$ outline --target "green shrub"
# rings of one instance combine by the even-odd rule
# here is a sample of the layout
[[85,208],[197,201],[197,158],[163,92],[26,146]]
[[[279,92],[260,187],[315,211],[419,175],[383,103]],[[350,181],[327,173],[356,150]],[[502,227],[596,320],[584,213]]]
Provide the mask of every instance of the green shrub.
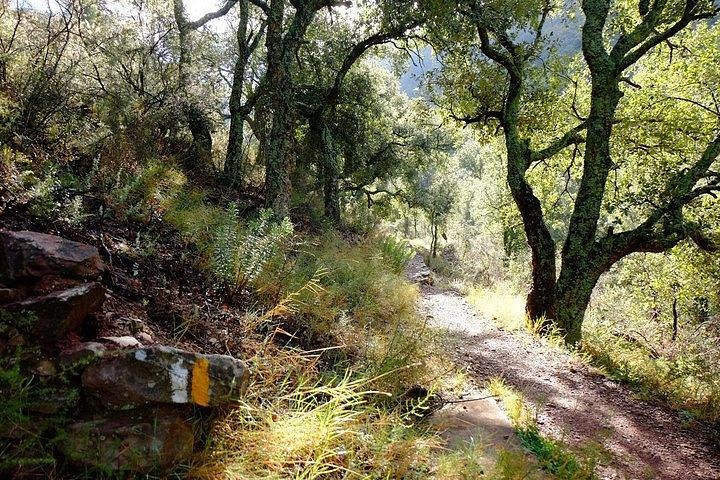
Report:
[[215,228],[212,244],[212,258],[211,269],[214,276],[226,284],[236,287],[254,284],[265,268],[284,254],[294,233],[292,225],[287,218],[279,222],[274,220],[272,211],[268,210],[261,211],[259,217],[244,227],[240,224],[236,204],[231,204],[227,209],[221,221]]
[[185,175],[168,159],[151,161],[145,166],[134,172],[130,171],[125,173],[119,172],[116,184],[109,196],[112,207],[121,218],[131,218],[141,220],[147,220],[153,212],[164,210],[175,197],[180,194],[187,182]]
[[414,251],[410,245],[406,240],[399,239],[393,236],[387,236],[381,238],[378,243],[385,261],[394,272],[398,273],[402,273],[407,265],[414,255]]

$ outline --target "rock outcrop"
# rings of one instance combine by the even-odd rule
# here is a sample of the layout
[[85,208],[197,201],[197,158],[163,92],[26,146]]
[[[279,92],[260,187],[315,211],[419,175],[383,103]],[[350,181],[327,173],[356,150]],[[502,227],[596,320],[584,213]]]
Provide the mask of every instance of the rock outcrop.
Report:
[[61,438],[60,450],[69,462],[102,471],[123,471],[130,475],[168,469],[187,460],[198,442],[198,433],[193,426],[199,418],[212,414],[212,408],[232,404],[242,396],[249,382],[249,372],[243,362],[227,355],[204,355],[161,345],[143,346],[142,342],[152,338],[142,332],[142,325],[131,322],[135,336],[127,335],[93,338],[89,332],[98,332],[95,323],[105,301],[106,291],[99,279],[105,269],[97,249],[91,246],[40,233],[2,231],[0,235],[0,370],[21,372],[21,384],[38,393],[22,407],[22,417],[30,419],[29,425],[3,425],[0,429],[0,450],[11,455],[15,444],[31,431],[40,438],[52,435]]
[[121,413],[110,416],[99,416],[73,421],[67,426],[65,439],[60,448],[64,455],[73,462],[106,471],[116,471],[121,470],[139,472],[168,469],[181,463],[192,455],[195,441],[195,435],[191,422],[184,416],[173,410],[154,409]]
[[32,298],[5,305],[6,310],[12,312],[24,312],[34,317],[32,324],[29,328],[29,333],[44,342],[61,340],[71,333],[78,332],[89,315],[99,311],[102,307],[105,297],[105,290],[98,282],[91,282]]
[[426,264],[421,254],[417,253],[410,261],[406,269],[406,275],[408,279],[414,283],[417,283],[423,285],[433,285],[433,277],[431,271]]
[[104,270],[104,265],[96,248],[85,244],[64,239],[56,236],[29,231],[11,232],[5,231],[0,233],[0,277],[10,281],[15,281],[25,279],[40,279],[49,275],[54,275],[70,278],[86,279],[97,278]]

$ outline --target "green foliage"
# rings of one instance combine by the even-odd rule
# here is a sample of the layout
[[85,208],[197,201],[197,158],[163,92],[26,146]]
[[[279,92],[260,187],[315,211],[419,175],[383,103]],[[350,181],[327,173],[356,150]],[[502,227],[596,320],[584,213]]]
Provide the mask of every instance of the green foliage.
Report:
[[220,281],[232,286],[252,285],[269,265],[278,263],[285,253],[293,234],[293,228],[287,217],[280,222],[276,222],[271,210],[262,210],[257,219],[252,221],[242,229],[235,204],[231,204],[227,209],[225,216],[215,228],[212,244],[212,272]]
[[117,172],[121,179],[110,193],[111,206],[121,218],[133,218],[143,220],[149,219],[152,214],[167,206],[176,196],[180,194],[187,181],[186,177],[179,169],[166,159],[162,161],[150,161],[136,172]]
[[393,236],[385,236],[379,242],[379,246],[382,252],[384,261],[388,264],[391,270],[397,273],[402,273],[407,265],[414,255],[414,251],[413,250],[407,241]]
[[[66,419],[67,407],[77,401],[77,392],[60,385],[51,385],[21,371],[22,356],[28,353],[18,349],[14,357],[0,359],[0,448],[4,452],[0,464],[0,473],[12,472],[16,469],[31,468],[39,468],[52,470],[56,463],[52,450],[61,435],[61,428]],[[64,404],[53,417],[38,417],[37,408],[48,402],[56,401],[59,395],[63,396]]]
[[538,458],[539,463],[542,468],[555,476],[559,479],[568,480],[591,480],[597,478],[594,474],[595,466],[594,462],[581,463],[574,454],[568,451],[565,446],[555,440],[547,438],[541,435],[537,427],[535,425],[517,429],[517,433],[523,446]]
[[0,390],[2,401],[0,408],[0,424],[5,428],[11,429],[30,420],[26,415],[25,409],[28,403],[31,380],[21,374],[19,362],[16,362],[8,368],[0,370]]

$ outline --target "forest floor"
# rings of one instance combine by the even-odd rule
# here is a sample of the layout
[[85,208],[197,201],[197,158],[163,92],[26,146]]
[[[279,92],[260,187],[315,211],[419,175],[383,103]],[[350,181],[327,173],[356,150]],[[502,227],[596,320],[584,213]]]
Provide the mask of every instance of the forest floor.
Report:
[[458,291],[422,285],[422,310],[433,326],[448,329],[448,350],[458,367],[465,368],[475,384],[482,385],[492,378],[502,377],[507,385],[520,392],[537,409],[537,421],[541,434],[560,439],[572,449],[595,444],[608,454],[596,471],[600,479],[720,480],[720,453],[710,430],[700,424],[685,425],[677,412],[663,406],[650,404],[640,400],[628,386],[612,381],[571,354],[537,339],[528,333],[506,331],[490,319],[479,316]]

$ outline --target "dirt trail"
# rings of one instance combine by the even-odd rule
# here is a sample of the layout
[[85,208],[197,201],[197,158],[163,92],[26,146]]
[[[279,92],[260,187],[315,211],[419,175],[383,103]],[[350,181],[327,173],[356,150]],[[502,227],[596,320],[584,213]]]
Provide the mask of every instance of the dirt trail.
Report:
[[601,479],[720,480],[720,451],[710,432],[700,427],[683,428],[677,413],[667,408],[646,403],[636,398],[628,387],[607,379],[564,352],[557,351],[521,332],[512,333],[499,328],[492,320],[479,317],[459,293],[430,286],[422,286],[422,308],[435,326],[447,328],[450,332],[449,349],[459,366],[465,366],[479,385],[490,378],[500,376],[510,385],[519,390],[538,407],[540,432],[561,438],[570,445],[581,445],[587,442],[599,442],[610,452],[611,458],[597,470]]

